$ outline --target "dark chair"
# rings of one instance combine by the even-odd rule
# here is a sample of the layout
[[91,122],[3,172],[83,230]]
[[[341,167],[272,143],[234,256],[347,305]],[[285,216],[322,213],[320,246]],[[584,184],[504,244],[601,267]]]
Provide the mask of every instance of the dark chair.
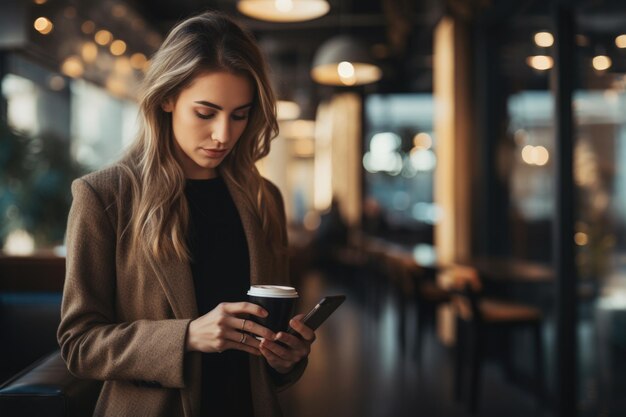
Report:
[[406,319],[408,315],[408,307],[411,302],[415,305],[417,316],[417,323],[415,337],[415,351],[417,358],[421,362],[423,342],[426,331],[435,328],[436,317],[438,308],[442,305],[450,302],[450,295],[449,291],[439,286],[435,280],[434,274],[428,274],[428,271],[418,265],[413,258],[400,252],[388,251],[385,256],[386,273],[394,293],[399,315],[398,329],[401,347],[404,349],[406,345]]
[[451,300],[451,293],[437,284],[433,278],[425,275],[424,271],[419,268],[414,268],[412,274],[415,281],[414,299],[417,315],[417,329],[415,343],[415,349],[418,360],[421,364],[423,347],[423,343],[426,332],[429,330],[434,332],[436,324],[437,310],[443,305],[448,304]]
[[386,279],[393,298],[394,305],[398,315],[398,331],[399,345],[402,351],[405,351],[407,343],[406,321],[409,303],[415,290],[413,281],[410,272],[410,266],[403,257],[391,250],[387,250],[381,254],[381,270]]
[[[453,303],[456,311],[455,399],[462,400],[465,371],[469,367],[469,411],[474,414],[478,411],[483,361],[488,347],[497,347],[504,359],[507,371],[511,374],[513,349],[510,340],[513,332],[528,331],[533,335],[534,357],[534,390],[538,400],[542,402],[543,392],[543,353],[541,336],[542,314],[540,310],[534,307],[510,301],[497,300],[484,297],[480,294],[481,286],[477,272],[470,268],[463,268],[453,272],[459,290],[454,297]],[[499,336],[489,340],[498,346],[487,346],[486,342],[488,335]]]
[[0,387],[0,414],[4,417],[38,417],[42,416],[53,417],[84,417],[92,415],[101,387],[100,381],[78,379],[69,372],[61,356],[59,351],[55,351],[22,371],[4,383]]
[[92,415],[101,386],[100,382],[79,379],[70,374],[60,355],[56,337],[56,333],[60,319],[61,293],[65,268],[64,258],[46,256],[24,257],[14,257],[0,256],[0,341],[0,417],[27,416],[78,416],[83,417]]

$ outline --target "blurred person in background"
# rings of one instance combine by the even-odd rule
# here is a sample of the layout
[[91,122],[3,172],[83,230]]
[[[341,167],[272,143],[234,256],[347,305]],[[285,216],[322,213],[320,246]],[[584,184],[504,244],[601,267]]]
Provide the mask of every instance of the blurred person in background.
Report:
[[289,285],[285,212],[279,189],[259,175],[254,163],[268,154],[277,130],[274,96],[269,83],[264,60],[253,38],[225,15],[210,12],[189,19],[175,26],[153,58],[140,97],[140,129],[136,141],[117,164],[76,180],[72,185],[73,201],[67,228],[67,269],[58,339],[69,370],[80,377],[105,381],[95,411],[95,416],[277,416],[281,414],[276,392],[294,383],[304,371],[315,334],[295,316],[290,323],[301,338],[282,332],[276,334],[246,318],[268,315],[261,307],[244,301],[250,284]]
[[378,201],[374,197],[368,196],[363,203],[363,210],[362,225],[363,231],[371,235],[378,236],[385,236],[390,230],[389,224],[386,218],[386,214]]
[[311,245],[318,263],[325,264],[332,261],[334,254],[340,249],[346,246],[348,241],[348,227],[341,213],[339,201],[336,196],[332,198],[331,205],[328,210],[321,214],[320,219],[320,223],[315,232]]

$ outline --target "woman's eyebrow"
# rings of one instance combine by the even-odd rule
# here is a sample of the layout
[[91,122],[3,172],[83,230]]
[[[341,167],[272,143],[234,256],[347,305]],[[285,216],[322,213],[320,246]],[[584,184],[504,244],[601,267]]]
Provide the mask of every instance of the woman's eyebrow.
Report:
[[[194,103],[213,108],[219,110],[223,110],[223,107],[205,100],[201,100],[197,101],[194,101]],[[246,104],[245,104],[234,109],[236,112],[236,110],[240,110],[249,107],[250,107],[254,104],[251,102]]]

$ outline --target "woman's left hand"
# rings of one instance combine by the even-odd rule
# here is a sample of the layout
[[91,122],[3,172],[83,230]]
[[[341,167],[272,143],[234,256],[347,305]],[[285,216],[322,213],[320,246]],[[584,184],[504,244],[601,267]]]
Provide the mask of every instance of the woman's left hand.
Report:
[[[259,348],[260,352],[266,359],[270,366],[280,373],[287,373],[292,370],[295,365],[309,355],[312,343],[316,340],[315,332],[300,321],[305,315],[298,315],[291,319],[289,324],[294,330],[300,334],[301,338],[284,332],[279,332],[273,342],[266,339],[261,341]],[[283,345],[276,343],[276,341],[280,341]]]

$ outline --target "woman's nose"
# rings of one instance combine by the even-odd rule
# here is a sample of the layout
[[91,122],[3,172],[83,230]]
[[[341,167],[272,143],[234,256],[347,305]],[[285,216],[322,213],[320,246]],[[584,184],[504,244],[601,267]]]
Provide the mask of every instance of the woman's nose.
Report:
[[230,139],[230,124],[229,120],[217,120],[213,128],[213,133],[212,135],[213,139],[218,141],[223,144],[227,143]]

